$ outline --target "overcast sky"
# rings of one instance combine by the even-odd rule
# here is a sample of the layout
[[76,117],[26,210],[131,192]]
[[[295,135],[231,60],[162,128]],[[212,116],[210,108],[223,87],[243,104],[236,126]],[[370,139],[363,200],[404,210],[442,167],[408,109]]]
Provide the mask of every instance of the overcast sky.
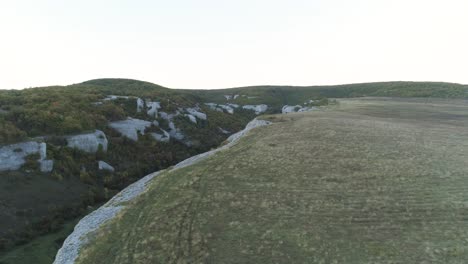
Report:
[[468,0],[285,0],[281,1],[269,0],[86,0],[75,1],[68,0],[0,0],[0,90],[50,85],[66,85],[96,78],[111,77],[139,79],[174,88],[219,88],[263,84],[312,85],[401,80],[458,82],[468,84]]

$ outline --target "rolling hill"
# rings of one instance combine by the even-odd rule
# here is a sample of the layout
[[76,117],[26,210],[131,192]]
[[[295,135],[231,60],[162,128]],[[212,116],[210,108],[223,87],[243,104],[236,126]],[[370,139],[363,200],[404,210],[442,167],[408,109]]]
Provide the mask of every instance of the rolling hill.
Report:
[[[435,98],[456,99],[468,99],[468,89],[466,85],[442,83],[397,82],[323,86],[294,87],[286,86],[259,86],[212,90],[195,90],[171,89],[147,82],[124,79],[97,79],[67,86],[42,87],[20,90],[0,90],[0,218],[0,251],[0,262],[11,263],[20,262],[1,259],[15,246],[30,243],[36,237],[58,231],[67,223],[83,216],[91,207],[104,203],[125,187],[152,172],[162,170],[192,156],[217,147],[228,137],[241,129],[251,120],[260,115],[310,110],[335,103],[335,98],[348,98],[370,96],[381,96],[407,98],[420,97],[429,102]],[[57,248],[63,240],[54,237],[52,245]]]

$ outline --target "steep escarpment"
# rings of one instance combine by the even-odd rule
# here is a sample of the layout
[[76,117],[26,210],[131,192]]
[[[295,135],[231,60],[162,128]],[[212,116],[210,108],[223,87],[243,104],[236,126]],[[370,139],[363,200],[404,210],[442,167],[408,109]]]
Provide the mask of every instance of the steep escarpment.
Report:
[[[259,114],[275,112],[281,106],[262,104],[262,97],[248,99],[246,94],[241,93],[236,99],[220,95],[210,100],[193,92],[174,90],[148,83],[131,80],[102,79],[64,87],[48,87],[0,92],[0,186],[5,187],[0,194],[1,205],[0,218],[0,249],[27,242],[36,236],[57,230],[63,223],[86,212],[86,207],[107,201],[120,190],[151,172],[164,169],[192,156],[215,148],[228,137],[241,129]],[[325,105],[327,100],[313,97]],[[243,98],[244,102],[236,102]]]
[[322,111],[262,117],[274,121],[272,125],[253,130],[233,146],[193,165],[161,173],[149,182],[147,191],[133,201],[114,219],[99,228],[80,252],[76,263],[353,263],[463,263],[468,257],[466,205],[467,195],[465,189],[468,171],[466,164],[468,126],[468,107],[464,101],[388,100],[365,99],[361,100],[341,100],[339,107]]
[[[54,263],[61,264],[70,264],[75,262],[81,247],[86,244],[89,238],[97,229],[108,221],[114,218],[119,212],[125,208],[125,203],[134,199],[143,193],[146,189],[150,181],[164,171],[159,171],[146,176],[140,180],[126,188],[107,203],[81,220],[75,228],[73,233],[65,240],[63,245],[57,254]],[[254,128],[270,124],[270,122],[262,120],[253,120],[247,125],[245,129],[231,136],[227,140],[227,144],[217,149],[192,157],[177,164],[172,170],[183,168],[192,165],[209,157],[220,151],[226,150],[239,141],[241,137]]]

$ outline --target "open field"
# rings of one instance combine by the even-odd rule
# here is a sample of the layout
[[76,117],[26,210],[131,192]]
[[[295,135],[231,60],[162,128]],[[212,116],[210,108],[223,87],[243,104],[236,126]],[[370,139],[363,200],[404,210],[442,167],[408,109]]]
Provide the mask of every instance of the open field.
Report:
[[364,98],[341,100],[339,106],[322,111],[264,117],[277,123],[253,130],[235,146],[195,165],[165,173],[154,179],[148,191],[136,200],[117,218],[102,228],[80,255],[78,263],[465,263],[468,258],[468,120],[468,105],[463,101]]

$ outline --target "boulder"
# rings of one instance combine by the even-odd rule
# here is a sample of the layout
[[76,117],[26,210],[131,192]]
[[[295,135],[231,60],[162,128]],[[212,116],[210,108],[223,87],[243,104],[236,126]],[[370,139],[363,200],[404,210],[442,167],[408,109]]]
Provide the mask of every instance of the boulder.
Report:
[[115,171],[114,167],[103,161],[99,161],[98,164],[98,169],[101,170],[105,170],[113,172]]
[[184,115],[189,118],[190,121],[196,124],[197,124],[197,120],[196,119],[193,115],[189,114]]

